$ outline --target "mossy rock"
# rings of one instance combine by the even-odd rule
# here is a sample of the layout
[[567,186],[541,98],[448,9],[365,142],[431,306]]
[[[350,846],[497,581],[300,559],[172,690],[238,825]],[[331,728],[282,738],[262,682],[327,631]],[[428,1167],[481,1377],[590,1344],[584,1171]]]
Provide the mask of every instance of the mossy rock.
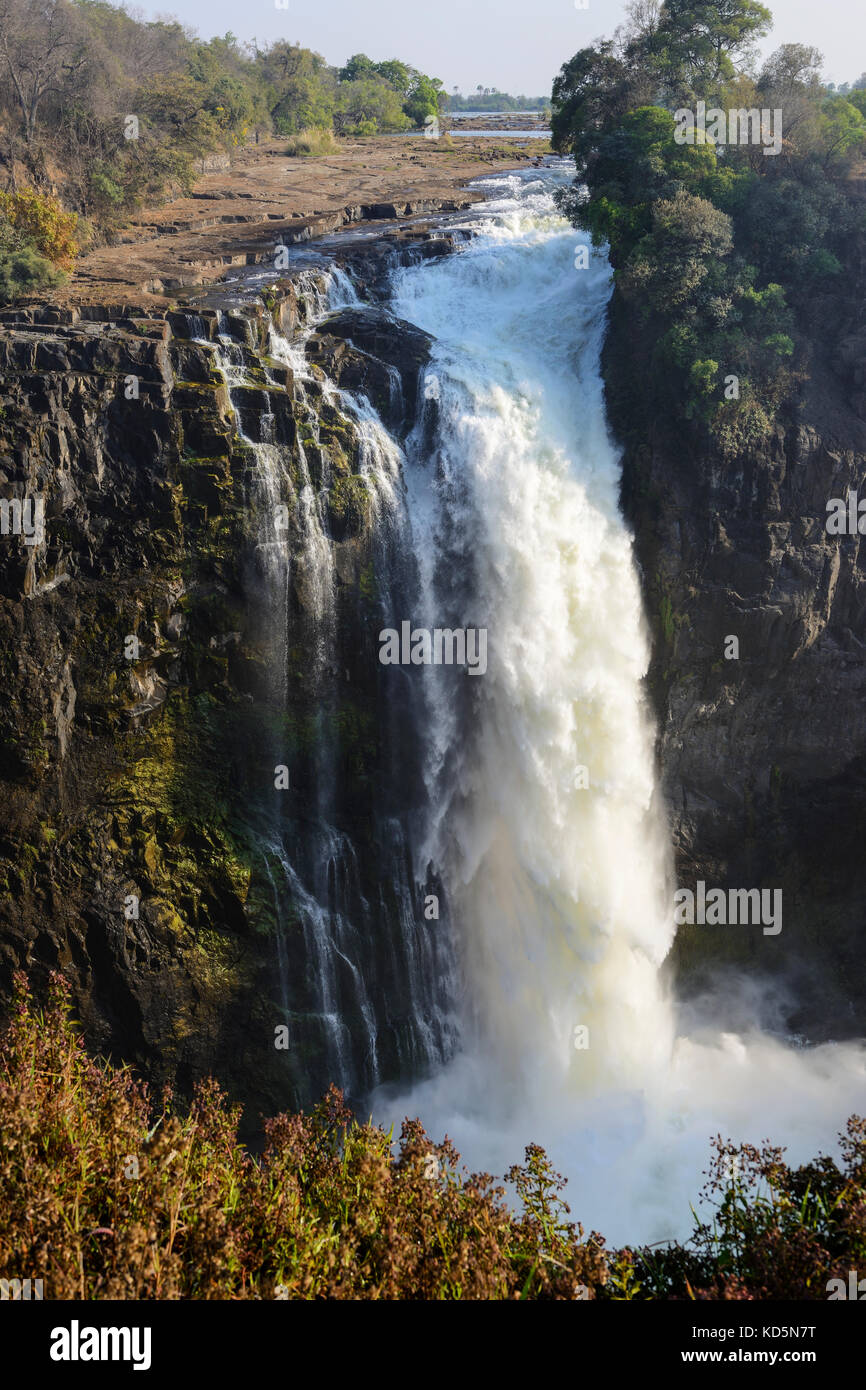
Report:
[[332,534],[335,540],[341,541],[358,536],[365,529],[370,517],[372,506],[372,500],[366,480],[362,475],[353,474],[346,477],[341,477],[336,480],[329,494],[328,507]]

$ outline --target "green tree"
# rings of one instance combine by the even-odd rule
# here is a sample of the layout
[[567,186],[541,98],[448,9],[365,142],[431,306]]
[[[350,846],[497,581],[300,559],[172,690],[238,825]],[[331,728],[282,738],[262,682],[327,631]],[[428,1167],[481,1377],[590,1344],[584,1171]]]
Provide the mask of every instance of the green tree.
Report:
[[831,96],[826,98],[821,107],[819,123],[820,154],[825,169],[834,166],[847,167],[866,144],[866,118],[861,110],[846,97]]
[[721,259],[730,255],[733,248],[733,226],[730,218],[707,200],[679,190],[671,199],[660,201],[653,206],[653,229],[641,240],[622,279],[624,291],[634,293],[639,291],[652,311],[663,314],[688,302],[694,303],[706,279]]
[[411,123],[403,111],[400,95],[387,83],[378,78],[372,80],[364,79],[339,83],[334,114],[334,127],[338,134],[373,134],[383,131],[398,132],[409,128]]
[[584,169],[601,136],[615,129],[629,111],[652,100],[653,86],[647,75],[629,66],[612,40],[603,40],[596,46],[584,48],[565,64],[554,81],[552,97],[552,144],[557,153],[574,155],[579,172]]
[[335,71],[329,67],[322,56],[308,49],[282,41],[267,50],[255,53],[256,67],[265,88],[267,104],[274,127],[280,134],[295,134],[305,129],[330,127],[334,116],[337,83]]
[[436,116],[445,106],[447,99],[442,82],[438,79],[432,79],[417,72],[415,76],[406,101],[403,106],[404,113],[419,127],[423,126],[428,116]]
[[347,83],[362,80],[369,80],[378,76],[377,66],[366,54],[356,54],[349,58],[344,66],[338,73],[340,83]]
[[416,74],[414,69],[396,59],[392,59],[375,64],[375,73],[388,83],[405,98],[409,95]]
[[744,61],[752,54],[756,40],[768,32],[772,23],[771,11],[756,0],[665,0],[655,32],[645,42],[668,89],[700,91],[734,75],[736,61]]

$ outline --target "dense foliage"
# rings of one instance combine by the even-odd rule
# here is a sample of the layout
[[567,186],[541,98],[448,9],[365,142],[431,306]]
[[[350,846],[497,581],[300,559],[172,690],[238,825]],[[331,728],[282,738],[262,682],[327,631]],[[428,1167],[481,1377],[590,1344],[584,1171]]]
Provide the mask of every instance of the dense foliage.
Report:
[[37,1007],[22,976],[0,1054],[0,1278],[42,1278],[46,1298],[362,1298],[469,1299],[826,1298],[828,1280],[866,1266],[866,1122],[852,1118],[842,1142],[842,1167],[825,1156],[798,1170],[787,1168],[778,1149],[733,1148],[719,1140],[706,1194],[712,1216],[699,1221],[690,1244],[608,1252],[602,1238],[570,1223],[559,1180],[540,1147],[529,1145],[524,1165],[508,1172],[516,1211],[488,1175],[466,1175],[451,1142],[433,1143],[417,1121],[405,1120],[398,1144],[380,1127],[356,1122],[334,1089],[310,1114],[280,1115],[266,1123],[264,1151],[255,1158],[238,1141],[239,1112],[212,1081],[201,1084],[185,1112],[166,1091],[157,1102],[129,1070],[90,1059],[70,1018],[67,986],[54,975],[44,1011]]
[[59,284],[73,264],[77,248],[75,238],[77,215],[65,212],[55,197],[37,193],[33,188],[25,188],[14,193],[0,192],[0,305],[10,302],[23,293],[33,293]]
[[64,988],[56,976],[48,1008],[41,1016],[20,984],[16,1013],[5,1039],[0,1070],[0,1277],[43,1279],[47,1298],[275,1298],[571,1298],[579,1285],[602,1285],[607,1265],[601,1246],[564,1221],[555,1177],[540,1149],[527,1150],[527,1165],[510,1173],[524,1211],[513,1216],[489,1177],[462,1173],[450,1143],[431,1144],[418,1122],[405,1122],[395,1158],[389,1133],[354,1121],[335,1090],[309,1115],[281,1115],[267,1123],[264,1153],[255,1159],[237,1142],[238,1114],[212,1082],[200,1085],[189,1113],[183,1119],[167,1093],[156,1106],[130,1073],[88,1059],[69,1022]]
[[[591,232],[595,244],[608,243],[617,283],[616,310],[632,324],[635,351],[645,346],[639,372],[630,362],[631,390],[677,418],[704,423],[725,453],[745,452],[770,434],[775,414],[796,384],[799,335],[813,333],[826,319],[837,323],[856,278],[866,210],[848,175],[866,150],[866,82],[842,93],[825,87],[820,76],[821,54],[799,44],[786,44],[755,71],[752,44],[770,28],[770,12],[754,0],[633,0],[628,27],[576,54],[563,68],[554,85],[554,147],[575,156],[579,180],[562,202],[576,224]],[[693,143],[678,143],[675,111],[697,111],[697,103],[725,112],[782,112],[779,152],[766,154],[763,143],[716,140],[716,130],[696,131]]]

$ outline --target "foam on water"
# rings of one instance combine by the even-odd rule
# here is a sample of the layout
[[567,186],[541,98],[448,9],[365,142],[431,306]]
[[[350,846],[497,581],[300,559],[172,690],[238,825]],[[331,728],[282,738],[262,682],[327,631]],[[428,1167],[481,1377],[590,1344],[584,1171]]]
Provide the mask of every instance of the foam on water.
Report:
[[[575,248],[585,240],[554,209],[551,186],[567,176],[557,171],[497,180],[494,198],[470,215],[477,234],[460,255],[396,272],[392,309],[437,339],[424,386],[425,415],[408,452],[406,497],[424,596],[417,624],[488,627],[488,673],[475,681],[457,668],[425,669],[430,717],[427,773],[435,808],[425,852],[442,870],[457,932],[462,976],[462,1051],[446,1068],[405,1094],[376,1096],[375,1115],[389,1122],[418,1113],[435,1139],[448,1131],[468,1165],[502,1174],[532,1140],[543,1144],[566,1177],[573,1215],[615,1241],[657,1240],[687,1234],[713,1134],[788,1144],[795,1160],[831,1148],[848,1114],[864,1107],[866,1051],[854,1045],[798,1049],[754,1030],[740,1037],[694,1029],[680,1038],[660,967],[673,937],[671,860],[665,816],[655,791],[651,731],[641,686],[649,655],[632,541],[618,508],[619,456],[607,430],[599,362],[611,281],[606,258],[593,251],[588,269],[575,269]],[[784,932],[767,947],[784,951]]]

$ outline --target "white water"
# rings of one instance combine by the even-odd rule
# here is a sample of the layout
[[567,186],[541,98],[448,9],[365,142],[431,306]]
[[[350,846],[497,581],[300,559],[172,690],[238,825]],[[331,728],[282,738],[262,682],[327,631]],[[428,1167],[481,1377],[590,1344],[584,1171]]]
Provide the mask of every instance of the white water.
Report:
[[[618,510],[619,459],[606,430],[599,365],[610,271],[596,254],[588,271],[573,268],[578,235],[552,209],[549,173],[543,181],[524,175],[497,181],[498,198],[471,214],[481,233],[462,254],[398,273],[392,309],[438,339],[424,392],[441,405],[436,459],[419,441],[407,469],[409,511],[424,589],[424,612],[403,615],[424,626],[487,626],[489,667],[485,677],[470,679],[456,667],[424,670],[432,710],[427,774],[438,811],[427,850],[443,871],[458,935],[464,984],[463,1051],[447,1068],[406,1095],[376,1097],[376,1117],[389,1122],[418,1113],[433,1139],[449,1133],[468,1165],[501,1175],[531,1141],[542,1143],[566,1177],[573,1216],[615,1241],[650,1241],[687,1235],[712,1135],[789,1144],[794,1160],[830,1149],[849,1112],[863,1108],[866,1071],[863,1049],[848,1045],[802,1050],[760,1034],[676,1036],[675,1013],[658,970],[673,938],[670,864],[663,810],[655,803],[651,737],[640,691],[648,654],[631,541]],[[589,1029],[589,1048],[574,1047],[577,1026]],[[579,765],[589,769],[589,789],[574,786]],[[467,680],[476,705],[468,714],[461,704]],[[784,949],[784,932],[764,949]]]
[[[393,858],[382,867],[393,897],[389,915],[383,903],[368,902],[361,892],[359,859],[351,837],[336,828],[333,802],[338,773],[327,705],[335,708],[334,687],[341,677],[336,626],[336,563],[326,515],[331,478],[325,454],[312,470],[303,442],[280,443],[274,393],[265,389],[266,404],[254,424],[255,439],[245,432],[242,387],[263,388],[249,370],[261,361],[227,331],[217,334],[216,363],[228,388],[238,433],[249,451],[250,601],[256,608],[269,683],[274,731],[263,730],[263,763],[276,768],[285,756],[279,721],[288,705],[288,634],[302,621],[306,679],[315,693],[320,720],[314,749],[313,794],[298,817],[285,816],[279,790],[265,795],[256,837],[274,911],[282,1017],[289,1027],[290,1041],[317,1053],[323,1087],[332,1081],[352,1092],[369,1091],[381,1078],[379,1043],[383,1031],[406,1076],[418,1073],[452,1054],[454,1027],[446,987],[453,977],[446,943],[430,936],[418,921],[406,868],[411,856],[404,827],[393,821],[382,828]],[[381,548],[377,587],[387,595],[386,552],[412,557],[403,497],[404,456],[365,397],[353,397],[312,373],[303,342],[325,315],[358,300],[348,276],[335,267],[326,275],[311,271],[296,282],[306,306],[303,330],[292,343],[271,330],[268,356],[292,368],[295,401],[311,442],[318,445],[321,403],[339,410],[353,427],[358,448],[356,467],[367,483]],[[402,1012],[395,1020],[382,971],[407,986]],[[377,969],[369,957],[373,930],[392,932]],[[274,527],[278,506],[290,514],[289,528]],[[302,595],[303,620],[291,610],[292,590]],[[304,950],[289,951],[289,933],[296,943],[299,927]],[[392,392],[401,389],[398,372],[392,373]],[[192,324],[204,344],[204,323]]]

